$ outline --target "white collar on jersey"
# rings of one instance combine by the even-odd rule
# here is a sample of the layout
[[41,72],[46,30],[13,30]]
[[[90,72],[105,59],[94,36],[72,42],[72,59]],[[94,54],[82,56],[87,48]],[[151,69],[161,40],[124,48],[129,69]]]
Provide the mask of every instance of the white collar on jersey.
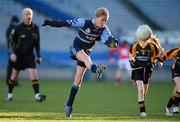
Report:
[[91,20],[94,25],[95,28],[98,29],[96,26],[95,22],[95,18],[94,18]]

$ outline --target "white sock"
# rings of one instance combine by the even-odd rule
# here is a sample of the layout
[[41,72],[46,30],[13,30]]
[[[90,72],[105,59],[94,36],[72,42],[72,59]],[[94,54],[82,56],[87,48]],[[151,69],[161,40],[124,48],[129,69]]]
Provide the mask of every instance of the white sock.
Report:
[[6,97],[11,98],[13,97],[13,94],[12,93],[8,93],[8,96]]
[[40,93],[36,93],[38,94],[35,94],[35,99],[39,99],[39,97]]

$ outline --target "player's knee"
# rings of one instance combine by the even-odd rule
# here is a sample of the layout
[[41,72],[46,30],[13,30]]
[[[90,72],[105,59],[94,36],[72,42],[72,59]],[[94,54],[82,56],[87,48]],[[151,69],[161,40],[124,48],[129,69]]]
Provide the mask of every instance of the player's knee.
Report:
[[17,75],[13,74],[12,74],[10,78],[11,80],[15,81],[17,77]]
[[177,87],[176,92],[176,93],[180,93],[180,87]]
[[180,85],[180,77],[174,77],[173,80],[176,84],[176,85]]

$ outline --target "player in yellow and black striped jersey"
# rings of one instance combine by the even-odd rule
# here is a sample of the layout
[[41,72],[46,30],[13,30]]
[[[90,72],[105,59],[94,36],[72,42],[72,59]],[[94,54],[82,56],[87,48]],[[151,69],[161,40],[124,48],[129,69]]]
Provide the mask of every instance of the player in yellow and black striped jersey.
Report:
[[175,83],[175,88],[174,88],[172,97],[170,97],[169,101],[166,107],[166,115],[169,116],[170,116],[174,113],[172,112],[177,113],[179,113],[179,108],[178,108],[180,100],[180,48],[173,48],[175,49],[168,50],[163,53],[160,59],[163,61],[170,59],[174,59],[174,64],[173,62],[172,67],[171,69],[173,82]]
[[149,65],[153,64],[155,59],[160,57],[160,50],[157,46],[157,45],[148,40],[144,41],[138,41],[131,46],[130,50],[131,56],[133,59],[132,66],[143,67],[145,67]]
[[130,49],[130,61],[132,69],[131,79],[135,82],[137,87],[138,93],[138,102],[140,110],[140,116],[147,116],[146,112],[145,111],[145,102],[144,97],[147,92],[148,88],[148,83],[151,76],[154,63],[154,61],[160,57],[161,47],[156,43],[152,40],[152,32],[149,26],[145,25],[143,25],[139,27],[136,32],[138,40],[138,41],[133,44],[132,45]]
[[158,38],[154,37],[156,36],[154,35],[148,40],[151,42],[157,45],[157,46],[161,52],[161,53],[164,52],[164,48],[162,48]]

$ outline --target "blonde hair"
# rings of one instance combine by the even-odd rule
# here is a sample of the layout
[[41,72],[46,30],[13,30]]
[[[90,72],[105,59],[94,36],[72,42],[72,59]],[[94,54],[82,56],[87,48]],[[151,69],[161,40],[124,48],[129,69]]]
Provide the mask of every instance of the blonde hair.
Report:
[[95,12],[95,17],[103,16],[107,16],[105,17],[109,18],[109,13],[108,9],[104,7],[102,7],[98,8]]

